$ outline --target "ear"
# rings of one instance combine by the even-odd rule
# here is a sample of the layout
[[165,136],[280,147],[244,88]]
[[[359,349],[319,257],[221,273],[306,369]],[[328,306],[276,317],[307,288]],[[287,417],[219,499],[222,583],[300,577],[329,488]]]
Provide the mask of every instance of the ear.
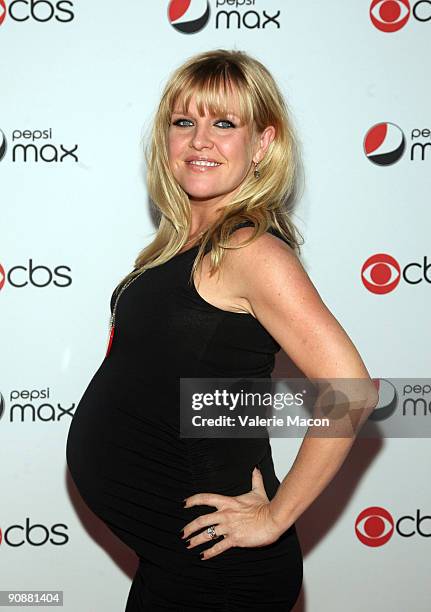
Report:
[[276,132],[275,128],[271,125],[266,127],[256,138],[258,142],[253,157],[253,162],[257,164],[263,159],[268,148],[272,141],[274,140]]

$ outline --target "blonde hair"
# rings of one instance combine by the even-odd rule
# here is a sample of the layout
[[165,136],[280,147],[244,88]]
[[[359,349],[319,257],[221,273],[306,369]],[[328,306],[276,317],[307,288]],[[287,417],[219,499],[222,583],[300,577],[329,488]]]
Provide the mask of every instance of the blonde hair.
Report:
[[[186,244],[191,225],[191,209],[188,196],[174,178],[168,162],[168,132],[172,113],[176,104],[180,102],[186,113],[192,96],[195,93],[198,111],[202,116],[206,107],[211,114],[222,116],[228,109],[229,96],[234,90],[238,95],[240,120],[251,127],[253,133],[261,133],[268,125],[274,125],[276,133],[259,165],[260,179],[249,173],[230,202],[203,235],[191,272],[190,281],[205,252],[207,243],[211,241],[210,261],[212,274],[219,268],[226,248],[240,248],[249,244],[272,227],[280,233],[294,250],[300,253],[299,232],[291,221],[289,212],[295,198],[300,158],[298,146],[286,103],[272,76],[262,63],[242,51],[218,49],[201,53],[190,58],[174,71],[164,89],[152,126],[151,137],[145,150],[148,194],[160,214],[160,222],[155,239],[137,255],[135,269],[120,282],[117,288],[141,272],[167,262]],[[248,219],[256,228],[251,238],[237,246],[228,245],[228,239],[234,227]]]

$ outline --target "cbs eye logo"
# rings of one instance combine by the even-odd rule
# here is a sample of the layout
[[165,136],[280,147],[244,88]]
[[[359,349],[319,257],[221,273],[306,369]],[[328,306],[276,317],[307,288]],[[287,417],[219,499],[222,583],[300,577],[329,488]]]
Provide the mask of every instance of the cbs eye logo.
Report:
[[5,1],[4,0],[0,0],[0,25],[2,24],[7,14],[6,9]]
[[371,547],[377,547],[386,544],[393,534],[394,530],[394,520],[391,514],[385,509],[381,507],[369,507],[362,511],[358,516],[355,523],[355,533],[361,543]]
[[394,32],[400,30],[407,22],[410,16],[411,11],[409,1],[407,0],[373,0],[370,7],[370,17],[374,26],[381,31],[386,32]]
[[390,33],[398,31],[404,27],[411,16],[417,21],[423,23],[431,21],[431,4],[430,0],[419,0],[411,6],[409,0],[373,0],[370,6],[370,19],[374,26],[381,31],[386,33]]
[[399,264],[395,258],[387,254],[379,253],[368,258],[363,265],[361,271],[361,279],[365,287],[371,292],[375,294],[386,294],[394,290],[400,282],[401,278],[409,285],[417,285],[424,282],[431,285],[431,262],[428,262],[428,257],[424,255],[423,263],[415,262],[411,262],[401,268]]
[[375,506],[364,509],[357,517],[355,523],[355,532],[357,537],[362,544],[371,547],[380,547],[388,542],[394,533],[403,538],[410,538],[414,537],[431,538],[430,526],[431,516],[422,514],[421,509],[416,509],[414,514],[408,514],[398,517],[395,521],[391,514],[384,508]]
[[396,260],[391,256],[386,254],[375,254],[367,259],[363,265],[361,272],[361,278],[364,285],[370,292],[377,294],[385,294],[394,290],[397,286],[401,277],[401,271],[400,266]]
[[2,265],[0,263],[0,290],[2,289],[5,283],[6,278],[6,274],[4,269]]

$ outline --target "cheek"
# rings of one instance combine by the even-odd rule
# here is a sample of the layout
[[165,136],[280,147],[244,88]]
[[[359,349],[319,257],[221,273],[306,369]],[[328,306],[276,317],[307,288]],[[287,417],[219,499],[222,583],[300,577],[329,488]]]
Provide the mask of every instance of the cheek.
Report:
[[175,150],[175,139],[171,137],[173,136],[168,135],[167,146],[168,144],[168,157],[171,158],[172,158]]
[[230,162],[236,165],[245,165],[248,163],[248,159],[250,155],[250,143],[242,137],[220,140],[217,146]]
[[176,135],[177,136],[168,136],[168,158],[170,162],[174,162],[180,158],[184,157],[184,137]]

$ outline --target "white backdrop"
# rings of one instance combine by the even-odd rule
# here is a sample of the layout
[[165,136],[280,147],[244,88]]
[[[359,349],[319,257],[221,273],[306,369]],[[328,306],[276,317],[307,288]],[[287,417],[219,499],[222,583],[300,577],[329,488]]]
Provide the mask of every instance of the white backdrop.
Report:
[[[290,106],[302,146],[305,188],[294,219],[305,238],[302,261],[321,296],[355,343],[372,377],[428,377],[429,370],[431,254],[429,250],[430,132],[430,85],[427,62],[430,55],[431,7],[429,2],[386,1],[296,2],[289,0],[115,1],[0,0],[0,174],[1,178],[0,265],[0,452],[0,590],[63,590],[66,612],[119,612],[124,609],[137,558],[84,506],[68,474],[65,461],[65,442],[74,408],[106,352],[110,294],[154,232],[145,185],[142,145],[165,82],[172,70],[193,53],[220,47],[245,50],[263,62],[276,78]],[[296,524],[305,554],[304,588],[295,611],[317,612],[430,610],[430,518],[417,522],[431,513],[428,463],[431,458],[428,439],[358,440],[335,480]],[[367,546],[354,530],[360,512],[376,506],[389,512],[397,526],[386,543],[379,541],[383,517],[374,511],[365,531],[380,545]],[[364,262],[377,253],[391,255],[402,271],[394,289],[375,292],[392,266],[378,258],[371,286],[360,277]],[[277,473],[282,480],[295,456],[301,440],[275,439],[272,443]],[[279,353],[277,367],[282,368],[286,357]]]

